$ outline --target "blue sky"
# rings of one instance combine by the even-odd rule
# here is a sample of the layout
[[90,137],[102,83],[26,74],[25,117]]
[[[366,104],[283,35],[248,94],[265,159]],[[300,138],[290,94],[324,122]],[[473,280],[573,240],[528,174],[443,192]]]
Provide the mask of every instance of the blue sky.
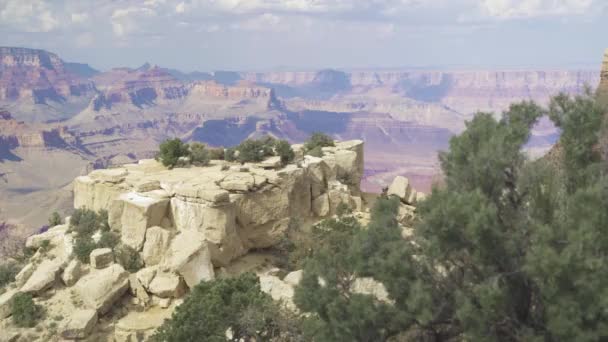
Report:
[[608,0],[176,0],[52,0],[0,0],[0,45],[43,48],[57,53],[66,60],[86,62],[97,68],[106,69],[117,66],[137,66],[146,62],[179,69],[204,71],[220,69],[239,70],[346,68],[434,67],[507,68],[599,67],[603,50],[608,47]]

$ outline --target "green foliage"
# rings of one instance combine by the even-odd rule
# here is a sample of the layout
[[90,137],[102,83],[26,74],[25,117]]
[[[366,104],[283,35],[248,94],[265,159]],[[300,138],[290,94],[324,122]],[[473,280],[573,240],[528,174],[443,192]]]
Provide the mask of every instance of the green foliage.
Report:
[[143,268],[143,261],[140,256],[138,252],[130,246],[121,244],[114,249],[114,253],[116,262],[123,266],[126,270],[132,273],[136,272],[142,268]]
[[20,270],[19,271],[19,266],[14,263],[6,263],[8,264],[4,264],[0,265],[0,289],[9,283],[14,281],[16,276]]
[[12,317],[14,324],[20,327],[26,327],[30,328],[35,326],[38,321],[42,318],[42,309],[39,305],[35,304],[30,294],[20,293],[16,294],[12,301],[11,306],[11,311]]
[[322,147],[318,146],[310,150],[307,150],[306,154],[311,156],[319,158],[323,157],[324,153],[323,152]]
[[201,166],[205,166],[209,164],[210,159],[210,154],[208,150],[205,145],[197,142],[194,142],[189,145],[190,151],[190,160],[192,164]]
[[309,152],[317,148],[328,147],[336,146],[334,140],[329,136],[323,133],[315,132],[309,138],[304,144],[304,149]]
[[340,217],[351,214],[352,213],[352,209],[346,203],[342,202],[340,202],[336,208],[336,215]]
[[[113,247],[120,238],[110,231],[110,227],[108,221],[108,212],[105,210],[101,210],[97,213],[94,211],[83,207],[75,210],[70,219],[70,230],[76,232],[73,251],[78,260],[84,263],[88,263],[90,254],[95,248]],[[102,236],[97,244],[92,237],[96,231],[102,231]]]
[[295,156],[295,153],[292,148],[290,144],[285,140],[278,140],[275,145],[275,152],[279,157],[280,155],[282,165],[286,165],[294,160]]
[[[170,320],[166,321],[158,330],[152,340],[169,342],[178,341],[226,341],[226,331],[230,328],[233,334],[231,341],[248,340],[267,341],[287,333],[281,327],[296,326],[298,321],[294,320],[286,324],[285,318],[289,316],[282,312],[267,294],[261,292],[257,276],[247,273],[236,278],[222,279],[200,283],[191,292],[182,305],[178,306]],[[292,336],[287,336],[287,340],[297,340]]]
[[224,148],[208,148],[209,156],[210,159],[213,160],[224,160],[225,158],[225,152]]
[[275,144],[275,140],[270,137],[260,139],[256,140],[252,139],[247,139],[242,142],[235,148],[238,152],[237,160],[242,163],[249,162],[260,162],[265,159],[265,158],[274,154],[273,149]]
[[53,212],[49,218],[49,226],[52,227],[59,225],[60,225],[63,223],[61,217],[57,211]]
[[[548,111],[528,102],[514,105],[498,121],[491,114],[479,113],[467,126],[462,134],[451,139],[449,151],[441,154],[440,158],[446,186],[433,189],[432,194],[418,206],[413,236],[403,240],[395,218],[398,202],[383,198],[376,203],[369,227],[312,251],[294,301],[302,311],[309,314],[305,327],[309,339],[317,341],[382,341],[403,332],[430,337],[435,341],[456,340],[479,341],[599,341],[608,339],[608,315],[605,298],[608,293],[608,266],[605,255],[608,238],[603,227],[608,226],[608,179],[605,174],[606,167],[598,148],[604,128],[602,112],[589,94],[573,98],[561,95],[553,99]],[[544,114],[548,114],[562,130],[560,158],[528,161],[521,150],[529,138],[532,125]],[[358,277],[371,277],[385,286],[393,305],[386,305],[372,297],[350,292],[352,280]]]
[[165,166],[172,168],[178,165],[179,159],[182,157],[190,157],[190,152],[188,146],[184,143],[178,138],[169,139],[160,144],[159,148],[159,152],[156,158]]
[[93,250],[97,248],[97,244],[94,241],[90,236],[77,236],[74,242],[73,252],[78,260],[84,263],[89,263],[89,258],[90,254]]
[[225,150],[224,155],[224,160],[231,162],[237,161],[236,160],[236,148],[232,147]]
[[101,235],[99,240],[96,246],[96,248],[109,248],[114,249],[120,242],[120,236],[119,236],[115,233],[108,231],[104,231]]

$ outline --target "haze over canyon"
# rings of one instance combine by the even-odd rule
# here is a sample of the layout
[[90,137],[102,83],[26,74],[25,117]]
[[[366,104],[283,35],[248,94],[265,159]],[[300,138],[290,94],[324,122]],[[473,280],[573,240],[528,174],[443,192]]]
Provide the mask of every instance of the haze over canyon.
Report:
[[[462,131],[466,122],[478,111],[491,111],[498,115],[512,103],[521,100],[533,100],[545,105],[550,96],[560,93],[579,94],[588,86],[594,90],[600,79],[600,70],[545,69],[541,70],[422,70],[341,70],[248,72],[244,71],[186,72],[145,64],[138,68],[116,68],[102,72],[80,63],[68,63],[52,52],[18,47],[0,47],[0,222],[5,221],[32,229],[44,223],[49,213],[58,208],[69,208],[72,202],[71,183],[74,178],[93,169],[109,167],[153,156],[161,141],[176,136],[186,141],[200,141],[212,146],[233,146],[246,138],[271,135],[294,143],[304,141],[312,132],[322,131],[340,140],[360,139],[365,141],[365,170],[363,189],[377,192],[397,175],[407,175],[417,189],[427,191],[438,172],[437,151],[446,149],[451,136]],[[527,147],[531,155],[539,155],[556,141],[559,132],[547,121],[540,121]]]

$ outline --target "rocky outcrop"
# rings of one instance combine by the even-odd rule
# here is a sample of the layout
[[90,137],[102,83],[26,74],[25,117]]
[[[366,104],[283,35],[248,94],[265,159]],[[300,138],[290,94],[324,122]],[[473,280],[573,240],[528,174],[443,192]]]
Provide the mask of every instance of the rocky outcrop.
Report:
[[[149,266],[158,263],[160,259],[159,250],[168,245],[168,234],[176,235],[167,251],[165,262],[172,271],[189,273],[193,270],[183,271],[184,260],[195,257],[200,250],[208,250],[214,266],[223,266],[252,248],[267,248],[278,242],[289,224],[290,218],[322,217],[334,212],[340,202],[355,208],[359,202],[359,186],[363,171],[363,143],[359,141],[338,142],[335,147],[325,149],[323,158],[303,156],[299,163],[273,169],[269,161],[225,169],[221,163],[202,168],[177,168],[169,171],[153,160],[141,161],[137,164],[128,164],[119,169],[97,170],[86,176],[78,177],[74,184],[74,206],[108,210],[111,228],[121,233],[122,242],[139,251],[145,249],[144,258]],[[191,252],[175,247],[175,244],[195,247]],[[155,184],[152,189],[141,184]],[[196,284],[199,279],[199,275],[193,278]],[[187,278],[185,283],[192,284]],[[205,241],[200,244],[192,242]],[[182,257],[180,253],[189,254]]]
[[66,323],[61,334],[62,337],[69,340],[79,340],[84,339],[89,336],[91,332],[97,323],[98,318],[98,314],[96,310],[77,310],[71,314]]
[[76,292],[86,306],[88,308],[96,310],[101,314],[108,312],[112,306],[129,288],[129,273],[125,271],[123,267],[117,264],[114,264],[106,268],[99,270],[93,270],[86,276],[79,280],[75,287]]

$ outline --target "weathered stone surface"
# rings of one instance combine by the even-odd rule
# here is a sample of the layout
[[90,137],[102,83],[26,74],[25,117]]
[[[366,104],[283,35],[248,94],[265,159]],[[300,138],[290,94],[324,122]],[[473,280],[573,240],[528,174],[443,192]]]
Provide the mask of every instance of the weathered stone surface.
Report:
[[260,285],[261,291],[266,293],[270,295],[273,300],[282,302],[285,307],[292,310],[296,310],[296,306],[293,302],[294,290],[293,286],[283,281],[276,276],[267,274],[264,274],[259,276]]
[[62,266],[62,263],[56,260],[43,260],[36,268],[36,269],[26,282],[21,288],[21,292],[30,293],[33,295],[38,295],[54,285]]
[[184,288],[181,281],[180,277],[175,274],[167,273],[157,273],[151,283],[149,284],[148,289],[151,293],[159,297],[164,298],[176,298],[181,297],[184,293]]
[[405,204],[402,203],[399,205],[397,217],[398,222],[405,226],[411,226],[413,222],[415,215],[415,207]]
[[327,183],[329,176],[330,172],[329,167],[323,159],[306,155],[302,164],[302,165],[307,171],[311,184],[311,197],[316,198],[322,194],[327,188]]
[[68,225],[59,225],[49,229],[49,230],[43,233],[39,234],[33,235],[27,238],[26,243],[26,247],[36,249],[41,247],[44,241],[49,241],[49,243],[53,244],[57,241],[63,238],[68,228]]
[[274,156],[267,158],[258,164],[261,167],[267,169],[275,169],[280,167],[281,165],[281,160],[280,156]]
[[169,202],[169,199],[162,199],[146,197],[134,192],[130,192],[119,196],[117,200],[113,202],[110,214],[110,224],[112,229],[121,231],[121,241],[125,244],[133,248],[138,251],[142,249],[145,238],[146,229],[153,226],[159,226],[162,220],[166,215]]
[[21,292],[16,289],[11,289],[0,295],[0,319],[3,319],[11,315],[11,307],[13,298],[19,293]]
[[27,265],[23,267],[19,273],[15,276],[15,283],[17,287],[22,287],[31,276],[35,270],[35,268],[34,264],[30,263],[27,264]]
[[328,215],[330,211],[330,207],[329,196],[327,193],[325,193],[314,199],[312,205],[313,212],[316,216],[320,217],[324,217]]
[[411,189],[411,190],[410,194],[405,202],[406,203],[411,205],[415,205],[416,204],[417,196],[417,192],[415,189]]
[[157,272],[158,268],[156,267],[147,267],[140,270],[136,273],[136,276],[139,281],[142,285],[143,287],[147,288],[154,278]]
[[365,294],[370,295],[374,297],[379,301],[388,303],[392,303],[392,301],[389,297],[389,295],[384,285],[372,278],[365,277],[363,278],[356,278],[351,287],[351,291],[355,293],[361,294]]
[[109,210],[113,201],[125,190],[123,189],[114,185],[115,184],[99,182],[88,176],[82,176],[76,178],[73,183],[74,189],[74,207],[77,208],[85,207],[97,211],[101,209]]
[[156,180],[146,180],[140,182],[135,185],[135,191],[140,192],[148,192],[161,189],[160,185],[160,181]]
[[137,299],[140,305],[146,306],[150,299],[150,297],[142,284],[138,278],[136,274],[129,274],[129,286],[131,294]]
[[124,342],[147,341],[154,333],[157,327],[159,327],[166,319],[171,318],[172,310],[168,310],[157,307],[153,307],[148,310],[141,312],[134,311],[122,318],[116,323],[114,335],[114,340],[117,342]]
[[61,334],[62,337],[66,339],[71,340],[83,339],[89,336],[93,329],[97,323],[98,315],[97,311],[88,309],[89,310],[77,310],[72,312],[65,325]]
[[421,192],[416,192],[416,203],[418,203],[424,201],[426,198],[426,194]]
[[190,289],[195,286],[201,281],[214,280],[214,271],[208,246],[208,243],[202,233],[195,231],[183,231],[173,239],[163,262],[163,268],[181,275]]
[[101,314],[106,313],[112,306],[129,288],[129,273],[121,266],[117,264],[113,264],[108,267],[100,270],[93,270],[86,276],[80,279],[74,287],[76,292],[88,308],[97,310]]
[[125,179],[128,174],[128,170],[120,168],[116,168],[114,169],[100,169],[92,171],[89,175],[92,179],[108,183],[119,183],[125,180]]
[[78,260],[74,259],[75,260],[70,261],[64,270],[61,278],[64,284],[69,287],[74,285],[78,280],[82,276],[83,270],[82,264]]
[[184,197],[188,198],[199,199],[213,203],[223,203],[229,201],[229,192],[220,188],[215,186],[211,186],[207,185],[203,188],[195,186],[191,184],[180,184],[174,188],[175,194],[180,197]]
[[195,230],[201,233],[204,239],[208,241],[210,245],[210,249],[213,262],[219,265],[225,265],[235,258],[245,253],[240,237],[237,233],[236,218],[236,209],[234,203],[227,203],[209,206],[208,204],[187,201],[176,198],[171,199],[171,209],[175,224],[178,231]]
[[90,263],[93,268],[98,269],[106,268],[107,267],[114,262],[114,256],[112,250],[109,248],[102,248],[93,250],[90,254]]
[[170,232],[160,227],[152,227],[146,230],[145,240],[142,253],[143,259],[146,266],[150,266],[155,265],[161,262],[164,253],[166,252],[169,245],[170,236]]
[[231,173],[224,178],[219,184],[222,189],[230,191],[249,191],[255,185],[255,181],[252,175],[248,173]]
[[302,278],[303,274],[303,270],[296,270],[298,271],[289,272],[291,273],[287,274],[283,280],[286,283],[293,286],[297,286],[300,282]]
[[405,203],[409,198],[411,191],[411,187],[408,179],[402,176],[397,176],[393,181],[389,187],[388,191],[388,195],[393,195],[399,197],[401,201]]

